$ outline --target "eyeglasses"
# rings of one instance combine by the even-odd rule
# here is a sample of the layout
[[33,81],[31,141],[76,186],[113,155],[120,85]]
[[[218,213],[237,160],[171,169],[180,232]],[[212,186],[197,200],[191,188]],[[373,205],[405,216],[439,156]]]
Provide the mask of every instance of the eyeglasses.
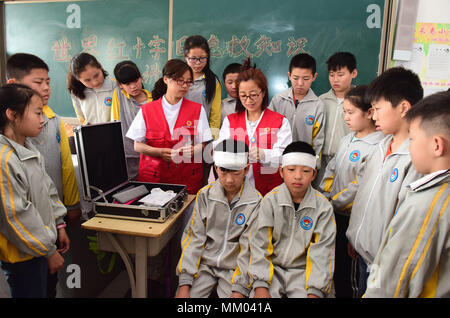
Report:
[[192,80],[188,80],[186,81],[182,79],[171,79],[174,81],[180,86],[182,87],[185,83],[188,87],[190,86],[194,83],[193,82]]
[[239,97],[241,100],[241,101],[245,101],[249,98],[251,98],[249,99],[253,101],[255,100],[261,95],[262,91],[258,92],[260,93],[252,93],[248,95],[240,94]]
[[200,64],[206,63],[206,62],[208,58],[209,57],[198,57],[200,58],[194,57],[186,57],[187,60],[191,63],[202,63]]

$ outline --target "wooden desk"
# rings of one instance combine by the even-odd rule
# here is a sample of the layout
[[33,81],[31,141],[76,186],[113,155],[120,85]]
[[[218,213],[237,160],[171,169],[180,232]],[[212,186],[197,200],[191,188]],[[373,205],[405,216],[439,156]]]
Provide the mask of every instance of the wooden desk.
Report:
[[[126,267],[130,281],[132,296],[134,298],[147,298],[147,256],[156,256],[181,227],[183,218],[181,217],[191,203],[195,198],[194,194],[188,196],[180,212],[174,213],[163,223],[147,221],[141,221],[113,218],[101,216],[96,216],[82,224],[83,228],[98,232],[98,249],[102,251],[117,252],[121,257]],[[131,260],[128,254],[135,254],[135,267]]]

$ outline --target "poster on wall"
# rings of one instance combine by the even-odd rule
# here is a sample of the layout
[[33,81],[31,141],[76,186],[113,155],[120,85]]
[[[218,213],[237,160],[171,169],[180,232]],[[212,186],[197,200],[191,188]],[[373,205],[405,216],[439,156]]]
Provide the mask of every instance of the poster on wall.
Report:
[[436,92],[450,89],[450,24],[436,23],[416,23],[412,55],[410,61],[393,61],[393,66],[403,66],[410,69],[419,75],[424,89],[424,95],[426,96]]

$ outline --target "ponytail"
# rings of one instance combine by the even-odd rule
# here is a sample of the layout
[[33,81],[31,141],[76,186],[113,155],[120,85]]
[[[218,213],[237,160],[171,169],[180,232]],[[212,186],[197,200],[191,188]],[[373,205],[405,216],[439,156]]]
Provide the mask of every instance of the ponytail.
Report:
[[164,82],[163,78],[162,77],[157,81],[155,82],[154,87],[151,93],[152,95],[153,100],[156,100],[162,97],[167,91],[167,86]]

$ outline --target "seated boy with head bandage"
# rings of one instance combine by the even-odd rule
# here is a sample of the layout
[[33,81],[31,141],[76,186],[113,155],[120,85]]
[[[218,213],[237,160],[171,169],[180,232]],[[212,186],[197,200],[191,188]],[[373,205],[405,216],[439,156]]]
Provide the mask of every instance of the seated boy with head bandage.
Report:
[[204,298],[209,296],[216,287],[219,298],[249,296],[249,284],[247,270],[250,254],[248,244],[249,229],[255,217],[255,210],[261,200],[261,196],[245,177],[249,169],[248,158],[248,146],[243,142],[230,139],[225,139],[214,147],[214,168],[218,175],[218,181],[213,182],[199,190],[196,197],[195,204],[191,219],[186,226],[182,237],[181,246],[182,250],[176,273],[179,277],[179,286],[176,297]]
[[285,149],[282,156],[282,166],[279,170],[284,182],[266,195],[262,200],[257,212],[257,218],[252,228],[250,240],[251,260],[248,270],[255,297],[328,297],[332,291],[334,267],[336,227],[332,207],[326,198],[310,185],[316,175],[317,156],[311,145],[301,141],[291,143]]

